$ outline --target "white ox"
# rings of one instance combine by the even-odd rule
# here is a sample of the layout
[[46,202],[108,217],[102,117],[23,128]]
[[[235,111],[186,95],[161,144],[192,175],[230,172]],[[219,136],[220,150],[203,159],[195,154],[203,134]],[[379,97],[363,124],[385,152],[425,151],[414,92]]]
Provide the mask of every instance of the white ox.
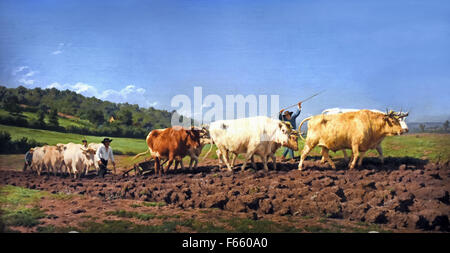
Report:
[[[245,152],[244,162],[241,168],[243,170],[253,155],[257,155],[261,157],[265,170],[268,171],[267,161],[269,157],[273,157],[274,153],[274,148],[277,144],[287,146],[297,151],[299,146],[289,145],[289,136],[292,130],[289,124],[276,119],[269,118],[264,116],[257,116],[259,117],[244,118],[232,120],[222,120],[211,123],[209,128],[209,132],[213,143],[217,145],[219,151],[222,159],[230,172],[232,170],[229,159],[229,154],[233,154],[236,156]],[[256,169],[256,165],[252,162],[253,167]]]
[[44,162],[45,148],[49,146],[47,145],[46,145],[42,147],[36,147],[33,149],[32,150],[33,155],[32,160],[31,169],[32,171],[36,171],[39,176],[44,166]]
[[[104,144],[101,143],[89,143],[88,146],[88,148],[90,148],[96,151]],[[96,170],[97,176],[99,172],[99,170],[100,168],[98,163],[99,159],[96,154],[94,157],[94,166]],[[88,173],[88,168],[86,171],[86,176]]]
[[[337,108],[332,108],[326,109],[322,111],[322,114],[336,114],[350,112],[354,112],[362,110],[363,109],[355,109],[341,108],[335,107]],[[382,164],[384,161],[383,153],[381,145],[381,141],[376,145],[376,149],[379,155],[379,157],[381,161]],[[408,132],[408,127],[406,123],[406,117],[399,119],[402,129]],[[385,113],[381,111],[376,109],[367,109],[370,111],[383,114]],[[344,159],[348,160],[348,156],[345,149],[342,150],[344,157]],[[321,162],[325,162],[325,157],[322,157]]]
[[69,143],[64,146],[64,162],[67,167],[69,174],[74,175],[74,178],[77,178],[77,176],[81,176],[82,173],[90,167],[94,165],[94,161],[95,151],[91,148],[87,148],[87,149],[80,144]]
[[58,171],[61,175],[62,166],[64,165],[63,157],[63,153],[64,145],[60,144],[59,144],[55,146],[46,146],[44,149],[45,151],[43,159],[43,164],[46,168],[48,172],[48,174],[51,170],[55,176]]

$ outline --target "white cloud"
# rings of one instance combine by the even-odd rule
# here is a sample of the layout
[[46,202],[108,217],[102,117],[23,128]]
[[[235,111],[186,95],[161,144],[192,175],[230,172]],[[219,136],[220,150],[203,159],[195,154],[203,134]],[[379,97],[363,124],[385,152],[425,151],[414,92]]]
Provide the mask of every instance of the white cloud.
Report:
[[21,84],[28,85],[33,85],[35,81],[35,80],[28,79],[22,78],[18,80]]
[[14,76],[18,76],[18,77],[17,81],[22,85],[33,85],[35,82],[35,80],[31,79],[31,77],[40,72],[38,71],[34,71],[28,66],[19,66],[14,69],[11,74]]
[[30,77],[40,72],[37,71],[31,71],[27,73],[23,76],[27,77]]
[[26,69],[30,69],[29,68],[28,66],[20,66],[16,68],[12,71],[12,75],[14,76],[23,71]]
[[109,89],[100,91],[94,86],[85,83],[79,82],[73,85],[69,84],[62,84],[55,82],[45,88],[56,88],[61,90],[68,89],[89,97],[93,96],[103,100],[106,100],[119,103],[124,103],[137,104],[142,107],[154,107],[159,103],[156,101],[151,102],[146,96],[146,90],[143,88],[139,88],[133,85],[128,85],[124,88],[120,90]]
[[[66,44],[64,43],[59,43],[57,49],[50,54],[57,55],[58,55],[62,53],[64,48],[66,47]],[[69,45],[71,45],[70,42]]]

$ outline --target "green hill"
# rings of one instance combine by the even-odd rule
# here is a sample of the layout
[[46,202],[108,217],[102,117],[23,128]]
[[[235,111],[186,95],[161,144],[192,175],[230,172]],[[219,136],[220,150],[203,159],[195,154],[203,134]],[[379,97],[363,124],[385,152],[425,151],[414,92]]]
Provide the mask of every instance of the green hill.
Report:
[[[2,124],[66,132],[100,136],[104,135],[120,137],[140,137],[154,129],[170,127],[170,122],[174,111],[159,110],[152,107],[148,108],[142,108],[135,104],[121,103],[115,103],[107,101],[103,101],[94,97],[86,97],[69,90],[62,91],[54,88],[48,89],[35,88],[33,89],[28,89],[22,86],[15,88],[7,88],[0,85],[0,123]],[[60,117],[54,117],[57,113]],[[68,115],[62,118],[61,115]]]

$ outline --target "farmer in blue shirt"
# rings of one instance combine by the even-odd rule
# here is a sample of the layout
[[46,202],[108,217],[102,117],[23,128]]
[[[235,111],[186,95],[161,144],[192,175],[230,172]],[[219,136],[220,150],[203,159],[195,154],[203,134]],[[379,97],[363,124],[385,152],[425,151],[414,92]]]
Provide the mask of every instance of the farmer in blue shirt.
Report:
[[[290,123],[295,131],[296,127],[296,118],[300,115],[301,109],[301,102],[299,102],[297,111],[295,113],[288,111],[286,111],[285,112],[283,108],[279,113],[279,120],[284,121],[290,122]],[[288,153],[288,151],[291,156],[293,160],[294,157],[294,153],[293,150],[286,147],[285,146],[282,158],[282,160],[285,160]]]

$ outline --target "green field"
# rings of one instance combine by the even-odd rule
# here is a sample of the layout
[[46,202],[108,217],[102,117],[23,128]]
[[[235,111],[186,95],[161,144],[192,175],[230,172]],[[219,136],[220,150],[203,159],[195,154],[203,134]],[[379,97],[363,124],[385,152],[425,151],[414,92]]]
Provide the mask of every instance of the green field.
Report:
[[[445,161],[450,159],[450,134],[432,134],[426,133],[424,134],[409,134],[400,136],[386,137],[382,144],[384,155],[386,157],[411,157],[419,159],[427,159],[431,161]],[[13,140],[19,139],[25,136],[29,138],[34,139],[39,142],[45,142],[50,145],[54,145],[58,143],[67,143],[69,142],[80,143],[84,136],[79,134],[64,133],[52,131],[2,125],[0,125],[0,131],[6,131],[10,133]],[[147,149],[144,135],[142,139],[113,137],[112,147],[116,151],[126,154],[134,154],[142,152]],[[89,142],[100,142],[104,137],[92,136],[85,136]],[[320,155],[320,148],[316,147],[309,155],[316,156]],[[294,152],[296,157],[303,148],[303,142],[299,140],[299,151]],[[338,158],[343,157],[342,152],[338,151],[337,154],[331,153],[333,158]],[[212,158],[217,158],[216,153],[216,148],[214,147],[209,156]],[[367,153],[367,156],[379,156],[374,149]],[[202,156],[208,151],[210,146],[206,145],[203,150]],[[282,155],[283,150],[281,147],[276,153],[277,157]]]
[[[71,142],[76,143],[81,143],[82,138],[86,138],[89,143],[93,142],[98,143],[102,141],[104,137],[96,136],[92,136],[52,131],[19,127],[4,125],[0,125],[0,131],[6,131],[10,133],[13,140],[16,140],[25,137],[32,139],[34,139],[39,142],[44,142],[50,145],[54,145],[58,143],[67,143]],[[145,141],[145,136],[141,139],[112,137],[113,141],[111,145],[114,151],[118,151],[124,154],[134,154],[142,152],[146,150],[147,148]]]
[[[70,119],[58,116],[58,119],[59,125],[65,128],[69,126],[82,127],[90,128],[95,126],[92,123],[87,120],[79,119]],[[29,112],[22,112],[22,114],[26,119],[28,121],[33,120],[37,120],[38,118],[37,113]],[[0,109],[0,116],[8,116],[9,112],[3,109]],[[49,125],[48,118],[49,117],[45,117],[44,122]]]

